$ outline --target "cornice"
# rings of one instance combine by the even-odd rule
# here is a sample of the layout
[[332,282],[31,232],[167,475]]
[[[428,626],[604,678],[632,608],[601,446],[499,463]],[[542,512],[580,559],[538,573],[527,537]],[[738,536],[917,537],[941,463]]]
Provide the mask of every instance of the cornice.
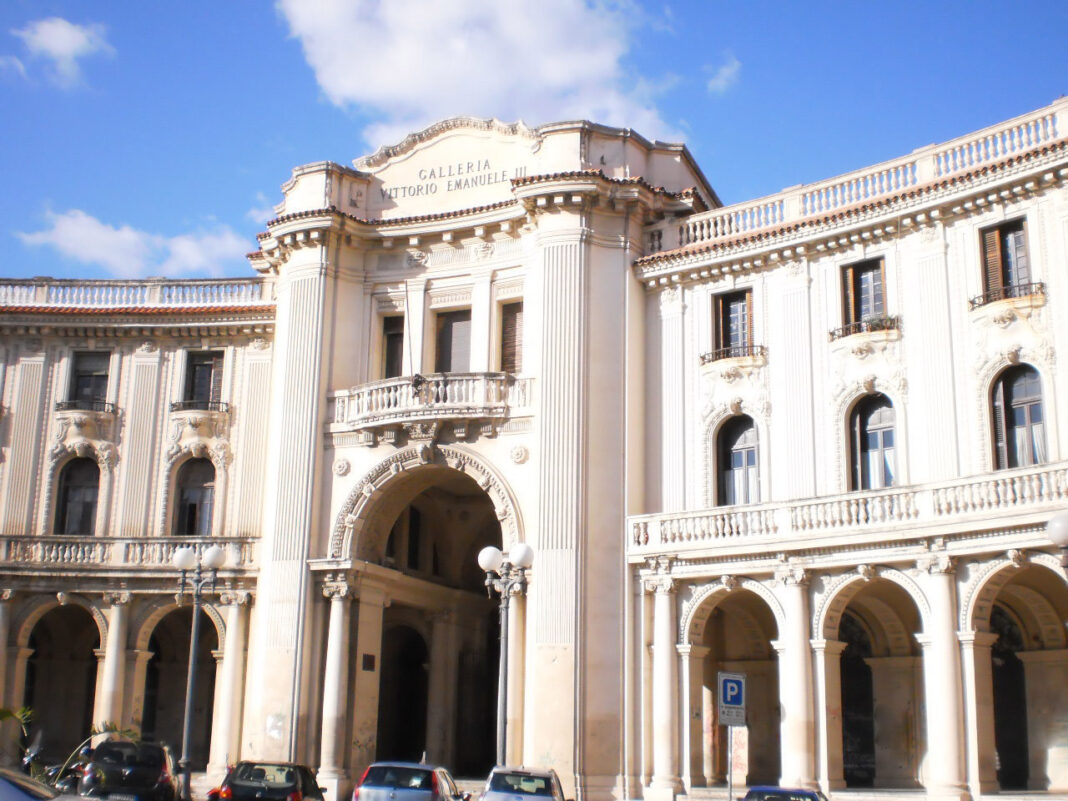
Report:
[[439,121],[418,132],[408,134],[399,144],[381,147],[372,154],[355,160],[354,167],[358,170],[372,170],[384,165],[390,160],[409,153],[419,145],[454,130],[470,130],[522,137],[530,140],[534,153],[540,148],[543,136],[540,129],[527,127],[521,120],[510,124],[494,119],[461,116]]

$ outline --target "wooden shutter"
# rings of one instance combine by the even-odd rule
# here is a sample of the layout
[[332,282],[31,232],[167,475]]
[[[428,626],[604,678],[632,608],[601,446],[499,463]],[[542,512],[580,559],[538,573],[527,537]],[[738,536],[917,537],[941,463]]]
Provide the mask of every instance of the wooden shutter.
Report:
[[753,345],[753,313],[752,290],[746,290],[744,294],[746,306],[746,324],[745,337],[743,345],[746,347]]
[[993,397],[992,409],[995,469],[1004,469],[1009,466],[1007,433],[1007,414],[1005,392],[1006,377],[1004,374],[996,381]]
[[388,316],[383,319],[383,378],[391,378],[400,376],[403,370],[404,324],[405,318],[401,316]]
[[1001,232],[997,227],[982,231],[982,246],[984,265],[984,287],[986,295],[998,292],[1003,285],[1003,270],[1001,258]]
[[224,354],[219,352],[211,353],[211,376],[210,395],[209,400],[213,402],[217,402],[221,401],[222,393],[223,364]]
[[842,307],[842,313],[843,325],[849,325],[857,321],[855,290],[855,274],[854,265],[848,265],[843,268]]
[[501,345],[501,371],[506,373],[515,374],[522,372],[522,346],[523,302],[516,302],[502,306]]
[[442,313],[437,316],[437,345],[435,359],[435,372],[468,372],[470,362],[470,353],[471,313],[469,309],[465,310]]
[[726,313],[724,299],[724,295],[716,295],[713,299],[713,320],[714,324],[713,341],[713,350],[719,350],[725,347]]

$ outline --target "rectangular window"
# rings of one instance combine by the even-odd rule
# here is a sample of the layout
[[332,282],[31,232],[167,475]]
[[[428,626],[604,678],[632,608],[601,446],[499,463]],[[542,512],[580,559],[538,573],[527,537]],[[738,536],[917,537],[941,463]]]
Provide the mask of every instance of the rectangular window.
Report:
[[103,404],[106,400],[110,356],[110,352],[79,352],[74,355],[73,373],[70,389],[70,400],[79,404],[79,408],[92,409],[95,404]]
[[752,335],[752,293],[748,290],[715,296],[716,350],[719,358],[727,358],[751,355]]
[[185,389],[183,400],[199,404],[206,408],[208,404],[221,402],[223,365],[224,353],[217,351],[191,352],[187,357]]
[[391,316],[383,318],[383,378],[390,378],[402,376],[403,370],[404,322],[404,316]]
[[501,372],[512,374],[519,374],[522,370],[522,340],[523,318],[523,302],[507,303],[501,307]]
[[1010,297],[1016,297],[1020,294],[1018,289],[1030,285],[1032,281],[1026,239],[1025,223],[1022,219],[981,230],[984,271],[984,289],[989,301]]
[[436,339],[435,372],[469,372],[470,353],[471,313],[470,309],[438,313],[436,317]]
[[845,266],[843,270],[843,319],[846,326],[862,323],[885,317],[885,307],[884,292],[885,278],[884,261],[880,259],[873,259]]

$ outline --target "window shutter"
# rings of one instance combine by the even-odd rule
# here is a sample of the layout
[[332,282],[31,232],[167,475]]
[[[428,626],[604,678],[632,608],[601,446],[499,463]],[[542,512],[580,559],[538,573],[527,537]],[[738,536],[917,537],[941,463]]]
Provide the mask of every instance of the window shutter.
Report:
[[996,382],[993,397],[993,406],[992,410],[994,443],[995,469],[1006,469],[1008,465],[1008,451],[1006,418],[1007,412],[1005,405],[1005,377],[1001,376]]
[[507,373],[514,374],[522,372],[522,346],[523,302],[502,305],[501,358],[501,371]]
[[848,265],[843,270],[843,313],[842,317],[844,325],[849,325],[857,321],[855,295],[855,286],[854,265]]
[[222,399],[223,353],[213,353],[211,359],[211,377],[210,396],[209,400],[212,402],[218,402]]
[[1012,283],[1019,285],[1028,284],[1032,282],[1030,271],[1028,253],[1026,242],[1026,223],[1020,222],[1018,230],[1013,232],[1010,236],[1009,242],[1014,251],[1016,272]]
[[879,259],[878,275],[879,283],[877,290],[876,315],[881,316],[887,315],[885,266],[885,259]]
[[985,292],[989,294],[997,292],[1003,285],[1003,273],[1001,260],[1000,231],[996,227],[982,232],[982,245],[984,264],[984,272]]
[[437,349],[435,361],[436,372],[468,372],[470,362],[470,348],[471,316],[470,309],[439,314],[437,318]]
[[743,344],[746,346],[751,346],[754,340],[753,335],[753,312],[752,291],[745,291],[746,313],[746,318],[745,339]]

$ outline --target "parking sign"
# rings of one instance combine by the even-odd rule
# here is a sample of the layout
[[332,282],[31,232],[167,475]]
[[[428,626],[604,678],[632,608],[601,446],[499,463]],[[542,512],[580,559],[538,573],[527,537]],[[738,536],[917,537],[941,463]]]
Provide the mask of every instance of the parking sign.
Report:
[[745,674],[722,672],[718,672],[718,702],[719,724],[730,726],[742,726],[746,725],[745,702]]

